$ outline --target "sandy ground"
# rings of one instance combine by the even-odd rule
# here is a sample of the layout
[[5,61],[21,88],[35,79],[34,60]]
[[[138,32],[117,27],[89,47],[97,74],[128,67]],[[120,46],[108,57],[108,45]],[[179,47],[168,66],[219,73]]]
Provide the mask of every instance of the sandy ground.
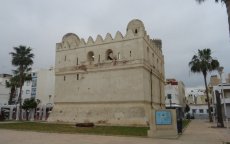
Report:
[[87,135],[79,134],[68,134],[46,133],[34,132],[22,131],[6,130],[0,129],[0,144],[222,144],[227,141],[230,142],[230,132],[225,128],[210,128],[215,125],[206,121],[200,120],[193,120],[190,124],[186,129],[183,134],[176,139],[160,139],[144,138],[132,137],[110,136]]

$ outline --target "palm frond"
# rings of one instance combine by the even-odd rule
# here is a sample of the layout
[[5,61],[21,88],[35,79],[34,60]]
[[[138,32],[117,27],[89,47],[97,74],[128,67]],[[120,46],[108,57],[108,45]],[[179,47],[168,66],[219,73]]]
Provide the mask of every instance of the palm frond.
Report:
[[207,74],[207,72],[215,70],[219,67],[219,63],[218,60],[212,58],[211,53],[211,49],[207,48],[206,49],[200,50],[198,48],[198,53],[192,57],[191,62],[190,60],[189,65],[191,72],[198,73],[200,73]]

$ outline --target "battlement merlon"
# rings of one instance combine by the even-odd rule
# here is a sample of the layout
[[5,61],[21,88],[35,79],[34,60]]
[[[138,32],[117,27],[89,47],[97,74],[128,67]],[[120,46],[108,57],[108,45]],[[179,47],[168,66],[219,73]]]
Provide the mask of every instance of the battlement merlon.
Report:
[[72,33],[68,33],[62,37],[62,42],[56,44],[56,51],[60,51],[64,50],[80,48],[85,47],[102,44],[104,43],[108,43],[126,40],[143,37],[148,42],[151,47],[156,47],[158,48],[160,53],[162,52],[162,49],[161,40],[157,39],[150,39],[146,32],[143,22],[137,19],[134,19],[129,22],[127,26],[126,33],[123,37],[122,33],[119,31],[117,31],[114,38],[112,36],[110,33],[107,33],[104,39],[103,39],[101,35],[97,35],[96,39],[94,40],[90,35],[86,42],[83,38],[80,39],[76,34]]
[[155,44],[158,49],[159,47],[159,49],[162,53],[162,41],[159,39],[154,39],[153,41]]

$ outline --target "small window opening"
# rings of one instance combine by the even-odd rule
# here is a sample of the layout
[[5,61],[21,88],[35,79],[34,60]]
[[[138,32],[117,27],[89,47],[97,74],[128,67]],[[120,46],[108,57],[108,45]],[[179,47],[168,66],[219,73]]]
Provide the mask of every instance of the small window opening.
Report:
[[137,28],[136,30],[135,28],[135,34],[139,33],[138,32]]
[[203,109],[199,109],[199,113],[204,113],[204,110]]
[[100,54],[98,57],[98,62],[100,62]]
[[149,60],[149,47],[147,47],[147,60]]
[[121,56],[119,51],[118,54],[118,59],[121,59]]
[[93,52],[91,51],[89,52],[87,58],[88,56],[88,61],[94,61],[94,57],[95,57]]
[[110,48],[108,51],[107,49],[106,56],[106,60],[113,60],[113,52]]
[[77,74],[77,80],[79,80],[79,74]]
[[64,58],[64,61],[66,61],[67,57],[66,59],[66,55]]
[[194,113],[196,113],[196,109],[192,109],[192,113],[196,114]]
[[132,52],[130,50],[130,58],[132,56]]
[[65,82],[66,78],[64,75],[64,80]]

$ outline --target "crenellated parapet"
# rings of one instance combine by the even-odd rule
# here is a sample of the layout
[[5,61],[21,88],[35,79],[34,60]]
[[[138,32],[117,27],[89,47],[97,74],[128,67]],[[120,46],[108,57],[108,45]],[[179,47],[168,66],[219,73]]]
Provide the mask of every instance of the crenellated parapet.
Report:
[[[96,39],[94,40],[91,36],[86,40],[82,38],[80,40],[78,39],[69,38],[71,39],[70,41],[68,38],[63,40],[61,43],[57,43],[56,46],[56,50],[59,51],[65,50],[68,49],[76,49],[78,48],[91,46],[96,45],[102,44],[115,42],[120,41],[132,39],[136,37],[144,36],[140,34],[136,35],[130,30],[123,36],[121,32],[119,31],[117,31],[115,36],[113,38],[112,35],[109,33],[108,32],[104,38],[100,35],[97,35]],[[66,37],[66,36],[67,35],[63,36]]]
[[62,42],[56,44],[56,51],[60,51],[70,49],[75,49],[85,47],[93,46],[102,44],[111,43],[115,42],[128,40],[142,37],[146,39],[146,41],[152,46],[150,47],[155,47],[155,46],[159,47],[160,50],[161,48],[161,44],[160,40],[151,40],[147,34],[143,23],[142,21],[135,19],[131,21],[130,21],[127,26],[126,32],[124,35],[119,31],[117,31],[114,37],[109,33],[108,32],[104,38],[100,35],[97,35],[96,39],[93,39],[92,36],[88,36],[90,37],[86,40],[82,38],[80,39],[76,34],[72,33],[68,33],[62,37]]
[[151,39],[147,33],[144,26],[143,22],[137,19],[134,19],[128,23],[125,35],[118,30],[113,37],[109,32],[103,38],[101,35],[97,35],[95,39],[90,35],[87,39],[79,38],[75,33],[68,33],[64,35],[61,42],[56,44],[56,68],[65,71],[70,71],[65,68],[76,67],[83,65],[87,66],[87,68],[102,67],[102,65],[108,67],[109,65],[114,66],[118,66],[119,62],[127,67],[132,65],[134,61],[140,63],[144,63],[160,73],[165,73],[163,72],[164,58],[162,52],[162,43],[160,39]]

